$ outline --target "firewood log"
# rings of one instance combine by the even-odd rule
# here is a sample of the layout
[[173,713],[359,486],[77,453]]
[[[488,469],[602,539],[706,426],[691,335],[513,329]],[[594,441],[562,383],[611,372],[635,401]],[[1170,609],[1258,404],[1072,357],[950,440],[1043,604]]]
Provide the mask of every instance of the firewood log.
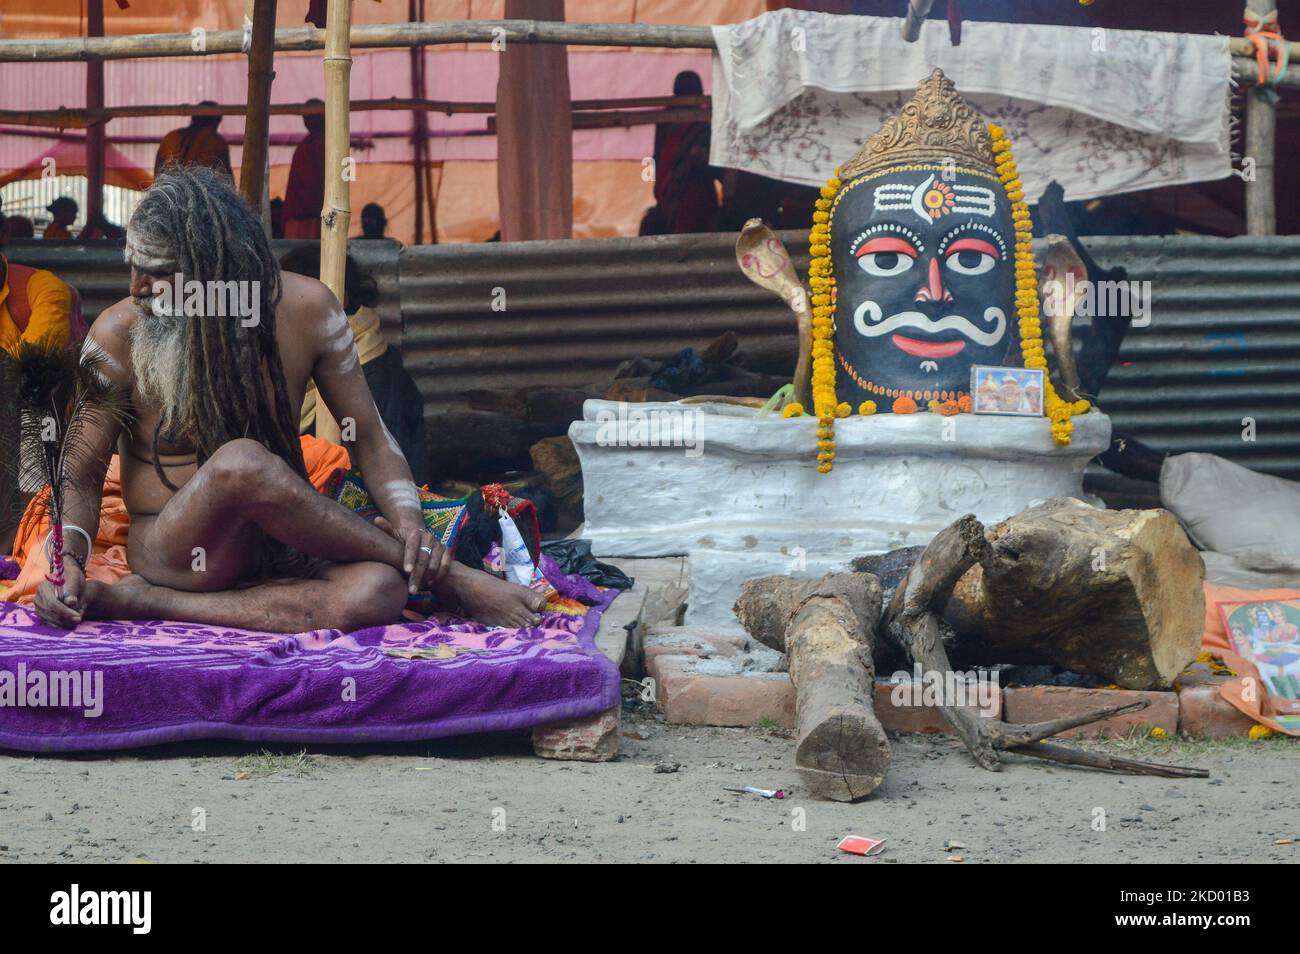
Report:
[[869,574],[840,573],[811,582],[778,575],[746,582],[734,611],[753,638],[785,653],[787,667],[796,690],[796,767],[805,786],[814,796],[840,801],[856,801],[869,795],[883,780],[892,758],[888,739],[874,712],[871,640],[880,615],[880,584]]
[[1203,561],[1174,516],[1165,510],[1099,510],[1073,498],[1057,498],[1020,513],[988,529],[989,553],[958,580],[943,615],[949,624],[978,647],[982,662],[1050,665],[1103,678],[1128,689],[1168,688],[1200,651],[1204,618]]
[[[1000,555],[991,544],[980,522],[968,514],[940,532],[923,551],[896,588],[881,621],[882,632],[905,648],[913,661],[942,678],[953,670],[941,634],[941,616],[952,607],[955,587],[974,566],[998,574],[998,561],[1020,557],[1012,544],[1004,544]],[[1125,759],[1046,743],[1042,740],[1074,727],[1147,707],[1146,701],[1033,724],[1011,724],[985,716],[973,707],[955,705],[953,700],[943,700],[941,710],[975,760],[987,770],[1000,770],[999,751],[1010,750],[1044,759],[1114,771],[1170,777],[1207,777],[1205,770]],[[1056,594],[1078,613],[1089,612],[1087,586],[1082,601],[1072,601],[1066,589]],[[1056,513],[1061,502],[1052,500],[1044,509]]]

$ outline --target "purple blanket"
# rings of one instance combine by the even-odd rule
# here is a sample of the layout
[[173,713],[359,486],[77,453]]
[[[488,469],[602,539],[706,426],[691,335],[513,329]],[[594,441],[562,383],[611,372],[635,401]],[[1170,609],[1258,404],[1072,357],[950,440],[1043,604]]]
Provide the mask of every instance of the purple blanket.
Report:
[[329,629],[289,636],[165,621],[84,623],[71,633],[45,627],[28,607],[0,601],[0,747],[33,751],[102,750],[181,740],[215,738],[298,743],[348,743],[415,740],[479,732],[518,729],[591,715],[619,705],[619,670],[594,645],[600,616],[619,592],[591,590],[594,599],[583,616],[548,610],[540,628],[496,631],[452,616],[343,633]]

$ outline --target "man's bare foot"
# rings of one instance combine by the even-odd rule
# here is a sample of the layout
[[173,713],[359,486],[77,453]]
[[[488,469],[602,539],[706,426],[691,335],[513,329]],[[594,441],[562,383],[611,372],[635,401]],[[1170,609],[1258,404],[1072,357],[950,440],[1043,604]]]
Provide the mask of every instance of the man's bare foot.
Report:
[[465,568],[465,572],[454,572],[448,575],[443,585],[473,620],[487,625],[514,628],[523,628],[539,625],[546,600],[542,595],[526,587],[501,579],[483,571]]
[[155,616],[150,612],[148,598],[155,587],[138,574],[130,574],[112,585],[89,579],[85,583],[83,618],[107,620],[116,619],[149,619]]

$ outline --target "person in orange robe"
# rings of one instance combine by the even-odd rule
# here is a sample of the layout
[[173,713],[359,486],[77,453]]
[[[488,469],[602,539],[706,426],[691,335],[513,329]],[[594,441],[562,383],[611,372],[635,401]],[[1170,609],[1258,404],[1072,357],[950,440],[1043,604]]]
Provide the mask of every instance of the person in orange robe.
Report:
[[[168,164],[190,165],[202,165],[224,170],[228,176],[232,171],[228,144],[218,130],[223,117],[218,116],[193,116],[188,126],[172,130],[165,135],[160,144],[155,158],[154,173],[157,177]],[[200,105],[217,105],[211,101],[204,101]]]

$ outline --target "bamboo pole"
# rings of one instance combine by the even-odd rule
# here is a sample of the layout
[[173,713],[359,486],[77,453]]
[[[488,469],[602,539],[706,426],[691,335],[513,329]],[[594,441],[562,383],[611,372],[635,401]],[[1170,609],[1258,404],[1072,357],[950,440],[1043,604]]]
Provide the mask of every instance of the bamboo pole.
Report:
[[[62,129],[80,129],[91,123],[116,119],[167,116],[246,115],[247,106],[239,104],[146,104],[106,107],[97,109],[67,108],[40,110],[18,110],[0,109],[0,124],[48,127]],[[446,115],[469,114],[493,114],[497,110],[495,102],[463,102],[417,98],[412,99],[391,97],[384,99],[355,100],[351,102],[351,112],[386,111],[438,112]],[[710,106],[711,97],[707,95],[686,96],[653,96],[618,99],[574,100],[572,104],[573,111],[598,113],[603,111],[645,108],[681,108]],[[268,115],[299,115],[324,114],[324,104],[277,103],[268,105]]]
[[[575,112],[572,116],[572,129],[584,129],[612,128],[661,123],[686,123],[702,121],[707,123],[711,116],[711,109],[695,107],[679,109],[596,112]],[[497,117],[493,116],[488,118],[487,131],[491,133],[497,131]]]
[[[508,43],[554,43],[579,46],[650,47],[689,49],[712,49],[716,47],[710,27],[677,25],[573,23],[556,21],[508,20],[476,20],[418,23],[362,24],[351,28],[351,48],[403,48],[411,46],[487,43],[503,38]],[[204,35],[204,50],[194,50],[192,33],[147,34],[94,38],[22,39],[0,40],[0,62],[75,61],[228,54],[242,53],[242,31],[211,31]],[[326,31],[310,26],[277,29],[275,51],[280,52],[318,51],[326,47]]]
[[[427,161],[428,131],[426,114],[412,109],[412,132],[411,147],[413,163],[415,221],[414,225],[415,245],[424,244],[425,165]],[[424,48],[412,46],[409,51],[411,95],[415,98],[424,98],[426,93],[424,78]],[[408,0],[408,18],[412,21],[423,21],[423,0]]]
[[[321,217],[321,280],[332,290],[340,303],[345,301],[345,269],[350,212],[350,173],[344,168],[350,149],[349,108],[351,55],[349,44],[352,11],[351,0],[328,0],[326,19],[327,39],[323,64],[325,84],[325,194]],[[317,437],[337,443],[341,441],[340,426],[322,399],[317,402],[315,431]]]
[[[716,49],[710,27],[654,24],[605,24],[536,21],[478,20],[421,23],[361,24],[351,28],[351,48],[358,49],[486,43],[502,37],[509,43],[557,43],[573,46],[650,47],[685,49]],[[146,34],[91,38],[35,38],[0,40],[0,62],[54,62],[229,54],[242,52],[242,31],[215,31],[205,34],[205,49],[194,51],[192,33]],[[325,31],[308,26],[277,29],[275,33],[276,52],[310,52],[324,49]],[[1253,48],[1244,38],[1230,38],[1228,46],[1236,61],[1253,62]],[[1300,62],[1300,42],[1288,42],[1291,58]]]
[[[1254,161],[1253,178],[1246,179],[1246,230],[1248,235],[1275,235],[1277,229],[1275,191],[1276,110],[1274,98],[1261,95],[1265,90],[1252,90],[1246,94],[1246,126],[1243,150],[1243,157]],[[1247,0],[1246,10],[1261,15],[1276,13],[1276,0]]]
[[[557,43],[576,46],[648,47],[707,50],[717,48],[709,27],[648,24],[601,24],[531,21],[482,20],[394,24],[363,24],[351,28],[351,47],[356,49],[397,48],[491,42],[499,37],[515,43]],[[242,51],[242,31],[217,31],[205,34],[205,49],[194,51],[192,33],[150,34],[92,38],[26,39],[0,40],[0,62],[54,62],[229,54]],[[275,30],[275,52],[305,52],[323,49],[325,32],[315,27],[295,27]],[[1256,75],[1252,46],[1241,37],[1229,40],[1234,78],[1244,83],[1253,83]],[[1280,86],[1300,89],[1300,76],[1294,70],[1281,81]],[[1291,59],[1300,62],[1300,42],[1289,42]],[[31,111],[30,115],[55,114],[64,111]],[[430,111],[447,111],[434,105]]]
[[268,187],[269,149],[269,109],[273,77],[274,38],[277,0],[246,0],[246,7],[253,6],[251,46],[248,55],[248,91],[244,140],[240,169],[240,191],[246,201],[260,212],[264,227],[269,228]]
[[[86,159],[87,195],[85,222],[87,226],[103,226],[103,193],[106,158],[105,126],[103,122],[88,125],[85,144]],[[102,109],[104,105],[104,63],[90,61],[87,65],[86,110]],[[102,36],[104,32],[103,0],[89,0],[87,8],[87,33],[93,36]]]

